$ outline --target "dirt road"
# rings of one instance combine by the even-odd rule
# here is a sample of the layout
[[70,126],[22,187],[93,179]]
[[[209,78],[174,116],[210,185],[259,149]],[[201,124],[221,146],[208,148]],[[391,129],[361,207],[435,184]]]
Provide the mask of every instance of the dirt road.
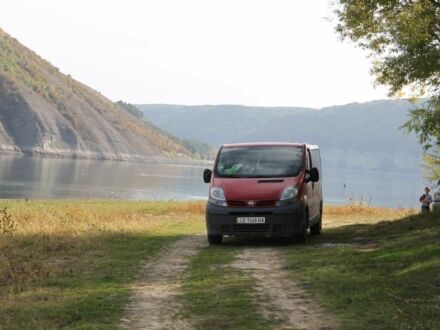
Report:
[[[129,305],[126,310],[126,315],[121,321],[121,328],[138,329],[192,329],[191,323],[175,317],[182,307],[179,302],[178,296],[180,292],[182,275],[193,257],[202,247],[207,245],[205,236],[190,236],[174,243],[169,248],[143,267],[137,284],[133,289],[134,294]],[[253,276],[258,284],[253,294],[263,296],[265,303],[260,305],[262,315],[268,317],[275,314],[276,318],[281,320],[281,329],[304,329],[313,330],[336,329],[337,325],[335,321],[323,311],[304,289],[290,277],[277,247],[254,247],[242,246],[237,248],[238,253],[235,262],[228,266],[242,271],[248,276]]]
[[283,265],[282,258],[280,255],[279,249],[271,247],[244,247],[241,251],[232,267],[245,271],[257,279],[258,287],[255,293],[262,295],[268,299],[268,303],[261,304],[261,312],[267,315],[275,313],[277,317],[283,321],[282,325],[282,329],[304,329],[313,330],[336,329],[336,322],[330,317],[326,315],[322,309],[318,306],[301,286],[290,278],[287,269]]
[[190,329],[191,327],[184,320],[178,320],[175,316],[181,307],[177,298],[180,288],[180,280],[182,275],[193,255],[195,255],[200,248],[207,245],[206,236],[190,236],[176,242],[153,260],[149,262],[143,267],[137,284],[133,289],[134,293],[130,303],[127,308],[126,315],[121,321],[121,327],[129,329]]

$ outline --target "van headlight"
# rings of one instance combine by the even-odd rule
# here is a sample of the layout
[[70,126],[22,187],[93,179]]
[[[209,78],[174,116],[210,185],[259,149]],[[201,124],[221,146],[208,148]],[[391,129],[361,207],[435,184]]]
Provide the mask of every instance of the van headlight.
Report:
[[293,202],[296,197],[298,193],[298,189],[294,186],[290,186],[288,187],[287,187],[282,191],[279,202],[278,201],[278,206],[282,206],[287,205]]
[[227,204],[224,191],[221,187],[215,186],[210,188],[209,197],[209,202],[210,202],[215,205],[222,206],[227,206]]

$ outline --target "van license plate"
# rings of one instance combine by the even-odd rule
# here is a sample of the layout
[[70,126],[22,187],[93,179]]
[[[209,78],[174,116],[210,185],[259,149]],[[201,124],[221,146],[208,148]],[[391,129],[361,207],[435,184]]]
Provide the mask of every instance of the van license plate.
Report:
[[265,217],[238,217],[237,220],[237,224],[265,224]]

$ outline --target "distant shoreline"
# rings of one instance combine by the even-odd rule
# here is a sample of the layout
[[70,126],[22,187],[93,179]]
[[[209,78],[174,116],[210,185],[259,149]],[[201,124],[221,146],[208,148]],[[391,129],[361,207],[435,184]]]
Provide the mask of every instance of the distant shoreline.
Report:
[[213,160],[200,160],[186,157],[172,156],[154,156],[132,155],[126,154],[122,155],[108,154],[109,155],[89,152],[68,152],[64,151],[58,152],[53,152],[34,150],[27,151],[6,149],[0,149],[0,156],[26,157],[33,158],[63,159],[78,160],[114,161],[124,161],[131,162],[167,164],[186,165],[212,165]]

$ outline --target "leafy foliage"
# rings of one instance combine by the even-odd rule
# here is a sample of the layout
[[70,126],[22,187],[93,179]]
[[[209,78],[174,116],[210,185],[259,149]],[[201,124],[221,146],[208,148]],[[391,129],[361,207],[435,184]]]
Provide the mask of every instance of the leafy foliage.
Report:
[[425,150],[430,149],[433,145],[440,146],[440,96],[432,96],[429,101],[425,103],[424,107],[421,107],[410,111],[411,119],[402,126],[409,131],[413,131],[417,132],[419,138],[419,142],[424,146]]
[[171,140],[178,144],[182,145],[186,150],[186,151],[190,152],[195,159],[213,159],[216,154],[216,149],[208,144],[192,139],[184,139],[182,140],[172,135],[157,127],[146,119],[144,119],[144,114],[139,108],[132,104],[121,101],[117,101],[115,104],[119,106],[128,112],[140,121],[146,126],[151,128],[155,130],[162,135],[166,136]]
[[390,94],[398,95],[405,87],[410,87],[415,95],[431,94],[431,99],[420,108],[411,111],[410,118],[403,127],[410,131],[416,132],[422,145],[427,150],[434,146],[440,146],[440,0],[338,0],[336,11],[339,20],[336,30],[344,38],[349,38],[365,49],[369,50],[374,60],[372,71],[378,83],[390,86]]
[[214,159],[216,155],[217,151],[218,150],[214,147],[206,143],[201,142],[193,139],[184,139],[179,141],[187,148],[185,149],[189,150],[196,158],[203,159]]
[[151,128],[155,130],[159,133],[166,136],[171,140],[178,144],[182,145],[186,150],[186,151],[190,152],[195,159],[214,159],[217,150],[212,146],[194,139],[180,139],[155,126],[148,119],[144,119],[144,112],[134,105],[123,101],[117,101],[115,104],[119,106],[128,112],[140,121],[146,126]]
[[339,5],[336,10],[339,20],[336,30],[344,38],[350,38],[363,48],[370,50],[375,60],[372,72],[376,75],[378,83],[389,85],[392,93],[397,93],[404,87],[416,83],[420,88],[427,87],[437,91],[440,83],[440,0],[421,0],[417,1],[399,0],[339,0]]
[[125,110],[138,119],[141,120],[143,119],[143,112],[141,111],[135,106],[131,104],[124,102],[122,100],[118,101],[115,103]]
[[424,161],[424,174],[426,178],[430,181],[432,181],[437,180],[440,176],[440,151],[438,147],[436,147],[434,152],[426,152],[423,159]]

